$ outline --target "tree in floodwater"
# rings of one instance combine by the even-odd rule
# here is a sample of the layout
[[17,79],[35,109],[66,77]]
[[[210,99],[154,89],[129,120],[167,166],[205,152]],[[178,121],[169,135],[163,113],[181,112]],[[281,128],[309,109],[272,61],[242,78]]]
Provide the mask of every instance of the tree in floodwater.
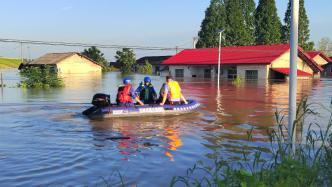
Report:
[[275,2],[275,0],[259,0],[258,6],[257,6],[255,14],[255,27],[256,43],[259,44],[277,44],[281,43],[281,24],[279,16],[278,18],[277,10]]
[[153,69],[151,64],[150,64],[148,60],[145,60],[144,64],[143,65],[139,65],[137,71],[138,73],[151,75],[153,73]]
[[318,42],[318,50],[322,51],[329,56],[332,56],[332,40],[328,37],[325,37],[321,38]]
[[[309,19],[308,18],[305,7],[304,0],[300,0],[299,3],[299,23],[298,42],[301,47],[305,50],[312,50],[314,47],[314,42],[309,41],[310,39]],[[285,43],[289,43],[290,37],[291,14],[291,1],[288,2],[288,7],[286,11],[284,20],[285,24],[285,25],[282,26],[282,42]]]
[[134,66],[136,62],[135,54],[132,49],[127,48],[123,48],[123,49],[116,52],[116,56],[115,57],[117,62],[121,64],[121,68],[120,68],[123,73],[129,73],[133,72],[134,68]]
[[[198,48],[206,48],[217,47],[219,42],[218,39],[218,35],[217,30],[220,29],[224,29],[225,27],[225,8],[224,4],[222,0],[211,0],[209,7],[206,9],[205,13],[205,17],[202,22],[201,25],[201,29],[198,34],[199,38],[197,43],[196,46]],[[224,41],[221,42],[224,43]]]
[[246,30],[249,34],[249,38],[250,44],[255,44],[255,12],[256,8],[255,1],[253,0],[240,0],[240,6],[242,7],[243,15],[243,16],[245,20],[245,28]]
[[20,73],[20,74],[23,78],[23,79],[18,85],[19,87],[26,88],[38,88],[63,87],[64,85],[62,78],[58,77],[57,73],[55,72],[53,67],[48,65],[40,67],[27,67],[23,69]]
[[[227,0],[226,2],[225,0],[226,10],[226,27],[225,31],[226,43],[227,46],[231,46],[238,45],[236,46],[246,45],[250,45],[254,44],[254,37],[252,31],[252,26],[248,25],[253,20],[249,17],[245,18],[244,13],[250,15],[251,15],[251,13],[246,11],[251,11],[252,7],[246,7],[246,3],[251,1],[235,0]],[[246,23],[247,20],[249,23]]]
[[97,47],[93,46],[87,49],[84,49],[84,50],[81,54],[93,60],[101,66],[102,66],[103,71],[108,71],[109,69],[109,65],[107,61],[104,56],[104,55]]

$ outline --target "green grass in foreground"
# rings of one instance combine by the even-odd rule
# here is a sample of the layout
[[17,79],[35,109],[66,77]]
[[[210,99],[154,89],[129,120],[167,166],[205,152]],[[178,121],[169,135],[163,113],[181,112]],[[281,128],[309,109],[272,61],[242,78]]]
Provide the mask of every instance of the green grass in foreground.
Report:
[[[299,128],[300,134],[299,140],[296,145],[296,150],[294,154],[290,153],[291,144],[288,144],[286,131],[283,120],[284,116],[276,112],[277,127],[270,129],[268,133],[270,138],[271,148],[271,158],[266,160],[262,159],[260,151],[249,153],[243,153],[243,161],[233,163],[221,157],[216,158],[214,164],[208,164],[198,161],[193,168],[189,168],[184,176],[177,176],[172,179],[170,186],[174,187],[178,186],[217,187],[304,187],[332,186],[332,112],[328,121],[326,121],[327,125],[325,130],[322,129],[321,124],[314,120],[309,122],[308,130],[303,133],[303,127],[305,119],[310,116],[320,116],[310,108],[313,104],[307,104],[307,98],[304,98],[299,104],[297,111],[297,117],[294,124]],[[252,131],[247,134],[250,141]],[[320,130],[314,130],[316,126]]]
[[19,59],[10,58],[0,57],[0,69],[11,68],[18,68],[21,62],[21,60]]

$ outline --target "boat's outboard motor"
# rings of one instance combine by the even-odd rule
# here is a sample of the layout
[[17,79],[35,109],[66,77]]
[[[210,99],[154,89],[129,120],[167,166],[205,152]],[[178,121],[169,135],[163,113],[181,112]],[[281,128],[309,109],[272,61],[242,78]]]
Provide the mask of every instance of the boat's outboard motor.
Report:
[[92,100],[92,104],[95,106],[100,107],[109,106],[110,104],[110,95],[104,94],[102,93],[98,93],[94,95]]

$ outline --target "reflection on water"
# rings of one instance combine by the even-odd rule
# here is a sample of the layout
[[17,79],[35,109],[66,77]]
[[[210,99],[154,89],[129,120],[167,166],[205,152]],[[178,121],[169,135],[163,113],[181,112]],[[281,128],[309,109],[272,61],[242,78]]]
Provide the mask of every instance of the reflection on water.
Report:
[[[188,79],[180,80],[184,93],[186,97],[198,100],[203,106],[195,113],[185,115],[166,117],[139,117],[123,119],[90,120],[81,115],[81,111],[87,108],[94,93],[101,92],[110,94],[113,102],[115,101],[116,89],[121,82],[121,74],[113,73],[70,76],[64,76],[66,87],[58,89],[40,90],[33,89],[29,90],[20,89],[13,86],[19,79],[16,72],[8,72],[4,77],[10,86],[3,89],[0,108],[0,165],[2,169],[0,173],[0,186],[75,186],[79,185],[94,186],[105,185],[105,180],[112,185],[120,185],[120,180],[116,172],[121,172],[127,185],[137,184],[141,186],[167,186],[174,175],[184,175],[187,168],[192,167],[197,160],[208,161],[216,155],[236,160],[241,158],[243,151],[248,152],[255,150],[263,150],[263,157],[268,155],[268,148],[266,129],[275,125],[274,114],[276,108],[287,111],[287,104],[288,86],[287,82],[246,82],[237,86],[226,80],[221,81],[220,91],[216,90],[216,82],[202,79]],[[298,99],[308,95],[310,102],[320,103],[328,109],[332,93],[332,81],[328,79],[320,80],[302,80],[298,82]],[[154,75],[152,81],[158,91],[164,79]],[[317,108],[321,114],[321,121],[327,120],[328,111]],[[144,76],[140,75],[133,75],[133,82],[137,86]],[[253,141],[247,141],[247,132],[253,128]]]
[[[91,121],[92,128],[95,136],[95,140],[102,140],[94,145],[98,147],[103,147],[104,140],[112,140],[117,142],[117,148],[122,156],[123,155],[122,159],[128,160],[128,156],[134,155],[138,153],[140,149],[149,149],[158,147],[161,153],[162,153],[171,160],[174,161],[173,151],[174,152],[183,145],[180,135],[186,134],[190,132],[184,131],[180,132],[181,130],[179,124],[180,120],[189,119],[189,121],[193,121],[198,118],[191,116],[177,116],[173,117],[156,119],[152,117],[145,117],[145,119],[137,118],[132,118],[128,119],[124,118],[119,118],[103,120],[98,121],[92,120]],[[186,127],[181,127],[184,129]],[[106,134],[103,132],[108,132]]]

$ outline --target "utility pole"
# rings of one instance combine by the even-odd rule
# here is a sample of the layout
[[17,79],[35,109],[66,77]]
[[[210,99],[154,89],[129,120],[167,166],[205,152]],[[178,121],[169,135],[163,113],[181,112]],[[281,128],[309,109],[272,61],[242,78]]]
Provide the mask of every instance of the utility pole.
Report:
[[20,42],[20,48],[21,48],[20,52],[21,54],[20,53],[21,57],[21,63],[23,63],[23,44],[24,43]]
[[218,67],[217,82],[218,94],[220,91],[220,65],[221,61],[220,63],[221,59],[221,44],[222,34],[224,31],[224,29],[220,29],[217,31],[219,34],[219,39],[218,54]]
[[198,37],[193,37],[193,48],[195,49],[196,48],[196,44],[198,41]]
[[290,69],[289,90],[289,95],[288,124],[288,134],[289,142],[292,147],[291,149],[293,154],[295,153],[295,133],[296,129],[295,125],[296,115],[296,110],[297,78],[297,68],[298,46],[298,34],[299,6],[299,0],[292,0],[292,5],[291,3],[292,10],[291,25],[290,46]]
[[27,46],[28,56],[28,62],[31,61],[31,55],[30,50],[30,46]]
[[176,51],[176,55],[178,52],[178,46],[175,47]]

